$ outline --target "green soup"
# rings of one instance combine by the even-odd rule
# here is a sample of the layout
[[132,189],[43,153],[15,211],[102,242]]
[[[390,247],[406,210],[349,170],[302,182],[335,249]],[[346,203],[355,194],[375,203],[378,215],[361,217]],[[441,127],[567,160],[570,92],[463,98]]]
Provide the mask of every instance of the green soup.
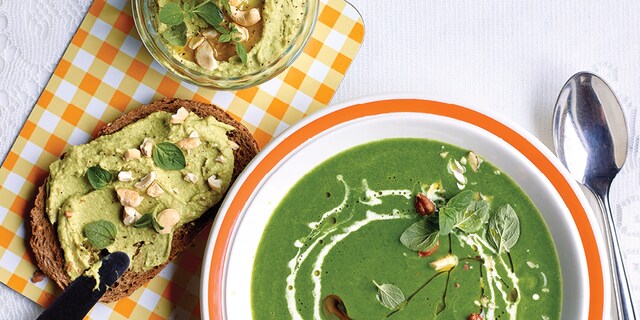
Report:
[[[322,163],[296,183],[276,209],[262,236],[252,275],[252,310],[255,319],[432,319],[466,319],[475,313],[484,319],[559,319],[562,305],[561,274],[555,246],[542,218],[534,205],[512,179],[473,153],[441,142],[421,139],[388,139],[359,146],[341,153]],[[436,211],[423,216],[417,212],[416,196],[422,204],[435,204]]]

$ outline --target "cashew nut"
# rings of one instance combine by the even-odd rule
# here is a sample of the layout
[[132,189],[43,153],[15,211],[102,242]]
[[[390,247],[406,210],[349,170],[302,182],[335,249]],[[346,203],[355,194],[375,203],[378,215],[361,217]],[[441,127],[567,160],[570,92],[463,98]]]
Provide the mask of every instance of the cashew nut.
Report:
[[209,43],[205,43],[195,49],[195,54],[194,58],[196,63],[200,66],[209,71],[214,70],[218,67],[218,62],[215,58],[213,49]]
[[189,40],[188,45],[189,48],[194,50],[202,44],[204,43],[205,39],[205,38],[200,36],[196,36],[194,37],[193,37]]
[[223,182],[220,178],[219,180],[215,174],[207,179],[208,184],[212,190],[216,192],[220,192],[222,187],[222,182]]
[[148,193],[146,194],[154,198],[158,197],[163,194],[164,194],[164,190],[156,183],[154,181],[148,188],[146,192]]
[[146,175],[140,181],[133,186],[138,189],[144,189],[150,186],[153,182],[155,179],[157,175],[154,171],[152,171]]
[[235,142],[231,140],[229,140],[229,146],[233,151],[238,150],[240,146]]
[[226,159],[222,154],[220,155],[219,155],[213,160],[219,163],[224,163],[222,164],[226,163]]
[[122,182],[129,182],[133,180],[132,173],[131,171],[120,171],[118,174],[118,180]]
[[188,116],[189,114],[188,110],[183,107],[180,107],[176,112],[175,114],[171,115],[170,122],[170,123],[175,124],[179,124],[183,123]]
[[219,35],[219,34],[215,29],[211,28],[209,28],[202,32],[202,35],[207,41],[214,42]]
[[141,215],[135,208],[131,207],[124,207],[123,216],[123,223],[127,226],[131,225],[132,224],[138,220],[141,216]]
[[122,205],[126,207],[132,207],[134,208],[139,206],[142,202],[144,198],[143,197],[139,195],[139,193],[133,190],[125,189],[116,189],[116,192],[119,200]]
[[261,20],[260,13],[258,9],[254,8],[247,10],[239,10],[236,6],[232,6],[231,9],[230,16],[233,21],[238,24],[245,27],[249,27],[254,25]]
[[201,145],[201,141],[197,136],[196,138],[188,137],[176,143],[177,146],[187,151],[188,152],[192,149],[196,148]]
[[128,161],[138,159],[141,157],[141,153],[140,150],[136,149],[127,149],[124,153],[123,158],[124,156],[125,161]]
[[195,174],[191,173],[188,173],[184,176],[184,180],[188,182],[195,183],[197,182],[197,176]]
[[157,231],[161,234],[167,234],[171,232],[173,227],[180,221],[180,215],[178,211],[174,209],[166,209],[162,211],[157,215],[157,223],[164,229]]
[[245,41],[249,39],[249,33],[248,29],[244,27],[237,24],[233,24],[237,27],[236,28],[240,35],[238,41]]
[[152,155],[153,143],[151,139],[147,138],[146,137],[143,141],[143,142],[140,147],[141,152],[143,156],[147,157],[151,157]]

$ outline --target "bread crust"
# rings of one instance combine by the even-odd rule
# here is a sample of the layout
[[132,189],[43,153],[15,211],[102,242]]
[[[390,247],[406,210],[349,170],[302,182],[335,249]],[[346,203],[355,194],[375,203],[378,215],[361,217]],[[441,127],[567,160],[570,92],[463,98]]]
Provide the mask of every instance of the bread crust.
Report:
[[[182,107],[202,117],[213,116],[219,121],[232,126],[236,129],[227,134],[230,140],[238,144],[239,148],[234,151],[235,160],[232,183],[256,154],[259,150],[257,142],[247,129],[223,110],[213,105],[190,100],[165,98],[146,105],[139,107],[117,118],[99,131],[98,136],[111,134],[157,111],[164,111],[172,113]],[[46,213],[46,188],[47,180],[38,189],[33,208],[30,213],[30,221],[32,232],[30,244],[39,268],[63,289],[70,284],[71,280],[65,271],[65,259],[58,238],[56,226],[51,224]],[[147,271],[139,273],[130,270],[126,271],[116,283],[110,287],[100,301],[105,302],[113,302],[130,295],[138,288],[153,278],[171,261],[190,244],[205,227],[210,224],[219,209],[220,203],[218,203],[193,222],[184,225],[174,231],[171,250],[169,258],[166,262]]]

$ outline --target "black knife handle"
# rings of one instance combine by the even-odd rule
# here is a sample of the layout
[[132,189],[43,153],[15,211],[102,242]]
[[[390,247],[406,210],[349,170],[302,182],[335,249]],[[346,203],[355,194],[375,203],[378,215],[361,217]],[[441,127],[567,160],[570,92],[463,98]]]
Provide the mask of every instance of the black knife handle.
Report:
[[93,277],[81,276],[74,280],[65,290],[60,296],[55,299],[52,303],[37,319],[40,320],[56,320],[60,319],[79,320],[83,319],[91,309],[105,293],[108,287],[114,284],[119,277],[126,271],[129,266],[130,262],[128,255],[122,252],[114,252],[102,259],[102,264],[98,272],[100,277],[100,284],[95,291],[96,281]]

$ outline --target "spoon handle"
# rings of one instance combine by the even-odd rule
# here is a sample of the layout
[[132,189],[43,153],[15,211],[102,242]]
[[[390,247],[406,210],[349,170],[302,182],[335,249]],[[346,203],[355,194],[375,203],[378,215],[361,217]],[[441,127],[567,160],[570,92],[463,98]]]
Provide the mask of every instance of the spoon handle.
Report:
[[613,290],[615,294],[618,319],[636,319],[635,310],[626,272],[624,261],[620,247],[616,228],[609,200],[608,192],[604,195],[598,195],[597,197],[604,214],[604,219],[605,232],[607,239],[607,248],[612,258],[609,262],[614,282]]

